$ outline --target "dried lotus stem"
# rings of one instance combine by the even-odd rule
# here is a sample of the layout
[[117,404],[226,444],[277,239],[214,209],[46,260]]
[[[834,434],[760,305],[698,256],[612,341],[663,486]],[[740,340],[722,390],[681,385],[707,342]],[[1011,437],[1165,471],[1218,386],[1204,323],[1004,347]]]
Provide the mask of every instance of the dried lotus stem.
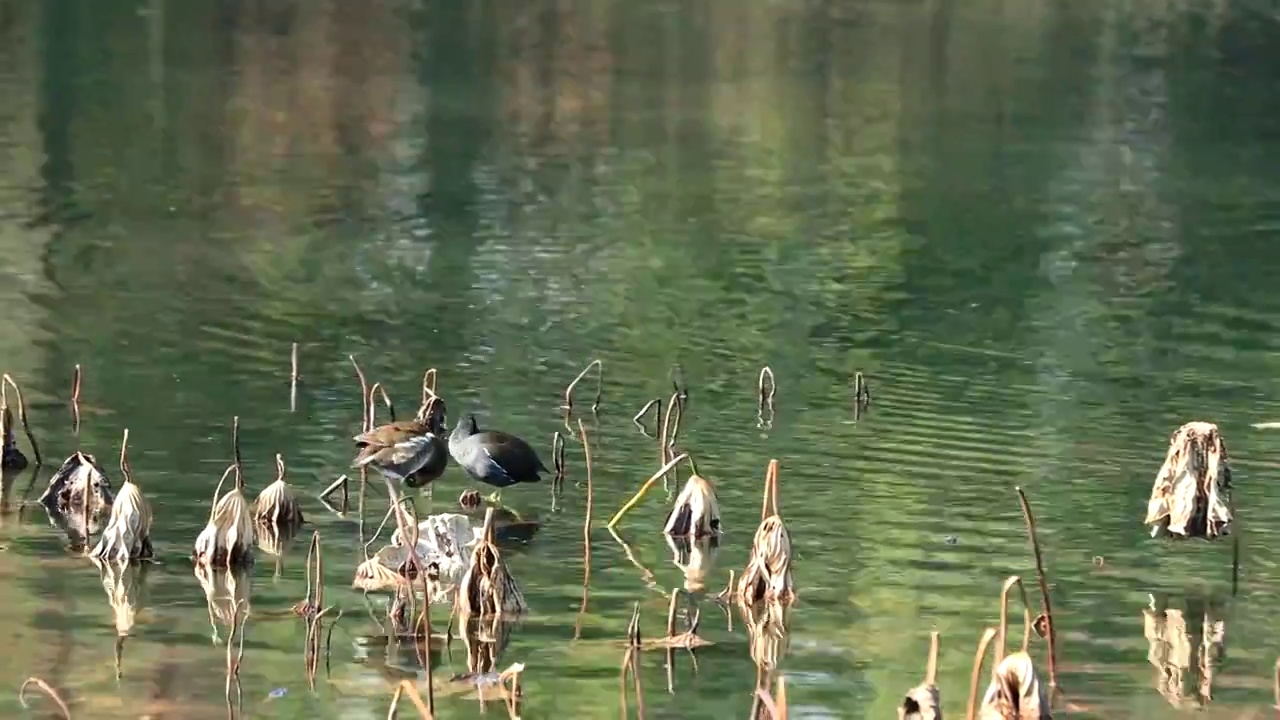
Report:
[[430,368],[425,371],[422,383],[421,405],[425,406],[429,400],[438,397],[436,390],[438,373],[436,368]]
[[[655,398],[644,405],[640,410],[633,418],[633,422],[646,437],[654,438],[659,431],[662,419],[662,398]],[[650,435],[643,422],[642,422],[651,409],[655,409],[655,435]]]
[[369,421],[372,430],[373,421],[374,423],[372,409],[375,403],[375,397],[380,395],[384,404],[388,411],[390,422],[396,422],[396,414],[394,405],[386,391],[380,383],[375,382],[370,390],[369,403],[370,410]]
[[1045,632],[1049,654],[1048,663],[1050,688],[1057,688],[1056,661],[1056,629],[1053,619],[1051,602],[1048,583],[1036,530],[1035,519],[1026,496],[1021,487],[1015,487],[1024,518],[1035,561],[1038,582],[1041,593],[1046,627]]
[[583,535],[585,544],[587,548],[586,552],[589,553],[593,508],[592,464],[590,448],[584,424],[578,418],[578,426],[584,454],[584,460],[586,467],[586,506]]
[[290,412],[296,412],[297,386],[299,377],[298,358],[298,343],[293,341],[291,348],[290,398]]
[[777,388],[773,372],[769,366],[765,366],[761,369],[758,379],[757,427],[764,428],[772,424],[774,413],[774,400]]
[[989,644],[997,634],[997,630],[993,628],[987,628],[981,637],[975,654],[971,677],[969,696],[966,715],[966,720],[975,720],[975,715],[977,708],[977,696],[982,666]]
[[80,400],[82,381],[82,372],[81,365],[77,363],[74,367],[73,373],[71,393],[71,407],[73,422],[73,433],[78,434],[80,423]]
[[599,358],[591,362],[586,368],[581,371],[578,375],[565,389],[562,409],[566,410],[566,417],[571,413],[573,406],[573,393],[576,386],[594,367],[597,371],[597,388],[595,397],[593,401],[592,410],[593,413],[598,412],[598,408],[602,397],[602,372],[603,374],[602,362]]
[[32,447],[33,454],[35,458],[37,466],[42,465],[42,457],[37,440],[31,430],[29,424],[27,409],[21,390],[10,374],[6,373],[0,379],[7,385],[12,387],[14,391],[18,402],[19,412],[19,418],[25,433]]
[[242,488],[242,461],[239,437],[239,429],[240,423],[239,416],[233,416],[232,437],[233,463],[235,471],[235,480],[237,488]]
[[1032,631],[1032,624],[1031,608],[1026,590],[1019,577],[1015,575],[1007,578],[1002,588],[1000,602],[1000,617],[994,663],[997,667],[1005,658],[1007,631],[1008,597],[1009,593],[1015,586],[1019,589],[1023,603],[1024,611],[1024,630],[1021,651],[1026,652],[1029,646],[1029,641]]
[[612,529],[623,516],[637,504],[655,483],[680,462],[684,461],[689,457],[687,453],[682,453],[665,464],[652,476],[646,481],[632,498],[612,517],[607,526]]
[[360,398],[362,413],[362,420],[361,431],[366,432],[371,428],[368,410],[368,405],[369,387],[367,383],[366,377],[353,354],[349,354],[348,358],[356,373],[360,386]]
[[56,691],[45,681],[37,677],[29,677],[21,686],[19,692],[19,701],[25,709],[28,707],[25,695],[28,685],[33,685],[43,692],[55,702],[66,720],[71,720],[71,714],[65,702]]
[[854,382],[854,401],[855,407],[863,409],[871,402],[871,396],[867,382],[863,373],[859,371],[855,373]]
[[565,463],[565,443],[563,435],[557,430],[553,435],[553,462],[556,483],[560,483],[564,480],[566,468]]

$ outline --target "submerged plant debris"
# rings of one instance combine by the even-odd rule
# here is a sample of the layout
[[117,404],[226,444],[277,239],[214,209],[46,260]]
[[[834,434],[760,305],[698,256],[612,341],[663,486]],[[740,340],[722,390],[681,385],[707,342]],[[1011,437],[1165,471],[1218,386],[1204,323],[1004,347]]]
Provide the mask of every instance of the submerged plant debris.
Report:
[[1144,523],[1151,526],[1152,536],[1170,535],[1212,539],[1230,533],[1233,514],[1231,500],[1231,474],[1225,444],[1216,425],[1205,422],[1188,422],[1172,434],[1165,461],[1157,474],[1152,490]]

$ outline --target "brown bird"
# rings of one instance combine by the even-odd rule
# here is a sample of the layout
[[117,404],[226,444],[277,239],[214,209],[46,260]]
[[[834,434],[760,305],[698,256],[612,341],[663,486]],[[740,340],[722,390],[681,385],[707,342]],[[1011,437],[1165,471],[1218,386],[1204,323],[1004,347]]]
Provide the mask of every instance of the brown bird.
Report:
[[352,463],[353,468],[369,467],[376,470],[395,485],[398,492],[402,486],[421,488],[442,475],[449,463],[449,451],[444,437],[445,421],[444,403],[436,397],[423,405],[413,420],[392,422],[353,437],[359,450]]

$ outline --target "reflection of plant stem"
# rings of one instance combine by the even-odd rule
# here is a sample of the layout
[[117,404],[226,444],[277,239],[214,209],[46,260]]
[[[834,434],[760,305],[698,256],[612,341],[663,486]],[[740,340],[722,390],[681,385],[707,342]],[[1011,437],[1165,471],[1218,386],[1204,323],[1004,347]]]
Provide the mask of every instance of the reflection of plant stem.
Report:
[[582,370],[574,380],[566,387],[564,394],[564,402],[561,408],[566,410],[566,421],[573,407],[572,394],[577,385],[594,367],[597,371],[597,389],[592,408],[593,413],[598,412],[598,407],[601,400],[602,392],[602,380],[603,368],[601,359],[595,359],[586,368]]
[[656,577],[653,572],[641,563],[636,558],[631,547],[612,527],[606,528],[616,542],[621,546],[627,559],[642,573],[642,578],[650,588],[657,588]]
[[290,412],[296,412],[297,386],[299,377],[298,364],[298,343],[293,341],[291,348],[290,398]]
[[583,561],[584,569],[583,592],[580,608],[575,626],[575,640],[580,638],[582,622],[587,606],[589,590],[591,555],[591,531],[593,498],[592,477],[592,467],[590,449],[584,425],[579,418],[578,423],[580,437],[583,447],[587,481],[586,504],[583,532]]
[[19,700],[24,708],[28,707],[25,695],[28,685],[33,685],[51,698],[56,703],[66,719],[70,720],[71,714],[66,704],[55,690],[45,681],[37,677],[29,677],[23,684],[19,691]]
[[662,398],[655,398],[644,405],[638,413],[633,417],[633,422],[646,437],[655,437],[649,434],[642,421],[644,417],[648,414],[649,410],[656,408],[655,413],[655,434],[660,431],[660,427],[662,419]]

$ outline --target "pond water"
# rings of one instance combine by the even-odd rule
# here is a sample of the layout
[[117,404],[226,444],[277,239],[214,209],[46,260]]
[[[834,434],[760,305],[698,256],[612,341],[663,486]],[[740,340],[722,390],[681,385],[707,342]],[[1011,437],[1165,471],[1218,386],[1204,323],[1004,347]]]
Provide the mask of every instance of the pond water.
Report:
[[[247,579],[252,606],[240,679],[246,718],[385,718],[395,679],[414,671],[413,653],[369,650],[385,598],[349,589],[360,554],[356,516],[327,511],[315,495],[348,467],[361,410],[348,353],[408,411],[424,368],[435,367],[450,409],[530,439],[548,464],[563,388],[591,358],[604,360],[604,400],[592,419],[594,511],[587,610],[582,611],[584,476],[580,445],[570,441],[564,494],[553,502],[551,482],[507,489],[502,500],[542,528],[505,555],[531,606],[496,662],[524,664],[524,717],[616,717],[624,632],[637,601],[645,636],[660,635],[669,592],[686,582],[660,532],[667,505],[658,491],[608,533],[603,523],[655,469],[656,447],[630,421],[644,402],[669,392],[677,363],[691,391],[680,443],[718,487],[726,534],[706,573],[712,593],[746,562],[768,459],[780,460],[781,507],[795,545],[796,600],[780,664],[795,718],[886,717],[922,675],[930,630],[942,633],[939,681],[948,715],[963,711],[973,653],[1006,575],[1035,576],[1014,486],[1024,486],[1037,513],[1058,622],[1060,684],[1080,717],[1168,717],[1205,703],[1215,718],[1266,714],[1280,638],[1264,630],[1280,608],[1280,571],[1272,557],[1280,490],[1272,487],[1280,436],[1251,425],[1277,419],[1280,242],[1280,46],[1276,16],[1239,2],[870,1],[456,2],[0,0],[0,364],[23,385],[46,467],[6,478],[0,525],[0,636],[0,714],[46,713],[46,699],[23,712],[15,691],[31,675],[58,687],[78,718],[225,717],[225,650],[188,557],[229,452],[229,421],[239,414],[250,492],[272,480],[278,451],[324,544],[328,599],[344,610],[313,690],[303,670],[304,625],[287,612],[305,593],[303,537],[279,564],[262,554]],[[154,506],[157,559],[136,582],[135,613],[116,674],[117,611],[98,571],[31,502],[60,460],[81,447],[113,466],[126,427],[134,473]],[[1150,539],[1140,521],[1170,433],[1191,418],[1218,422],[1231,451],[1242,540],[1239,588],[1232,594],[1230,542],[1166,544]],[[748,717],[757,674],[742,621],[702,600],[702,634],[716,645],[677,659],[671,695],[662,652],[642,655],[645,712],[652,717]],[[441,717],[478,717],[476,693],[448,679],[467,670],[466,645],[437,657],[436,697]],[[1193,645],[1221,632],[1209,674],[1152,635],[1159,614],[1168,632],[1185,620]],[[470,481],[453,465],[419,509],[449,511]],[[756,427],[756,375],[767,364],[777,377],[773,424]],[[74,365],[84,367],[81,428],[73,434],[66,401]],[[290,344],[298,342],[301,377],[295,413],[288,408]],[[874,401],[855,417],[851,385],[856,371],[867,375]],[[371,491],[367,515],[381,518],[387,499]]]

